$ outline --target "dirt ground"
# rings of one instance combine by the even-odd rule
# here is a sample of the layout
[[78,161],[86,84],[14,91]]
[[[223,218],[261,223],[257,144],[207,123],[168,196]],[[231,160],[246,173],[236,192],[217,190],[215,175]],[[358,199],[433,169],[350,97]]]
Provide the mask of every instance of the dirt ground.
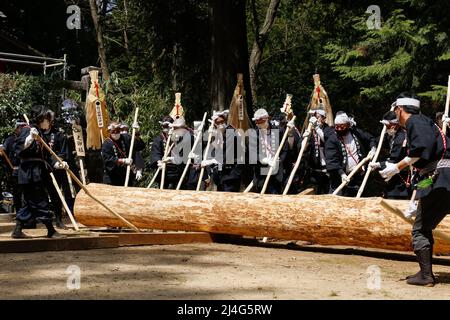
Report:
[[[397,261],[357,255],[351,255],[239,245],[210,243],[203,244],[165,245],[96,250],[10,254],[0,254],[0,299],[210,299],[396,299],[450,299],[450,265],[436,265],[433,270],[441,282],[433,288],[414,287],[405,284],[404,276],[416,272],[419,266],[414,262]],[[67,289],[67,268],[74,265],[80,268],[80,290]],[[378,279],[372,270],[379,270],[380,275]]]

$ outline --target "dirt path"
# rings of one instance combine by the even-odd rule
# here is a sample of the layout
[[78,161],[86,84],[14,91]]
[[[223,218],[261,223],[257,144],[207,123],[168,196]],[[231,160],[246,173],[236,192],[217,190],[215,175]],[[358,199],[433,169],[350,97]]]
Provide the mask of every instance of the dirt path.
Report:
[[[404,276],[417,271],[417,263],[396,261],[359,256],[332,254],[225,244],[192,244],[184,245],[136,247],[102,250],[14,254],[0,254],[0,299],[188,299],[450,299],[450,266],[437,266],[434,270],[443,282],[432,288],[413,287],[400,280]],[[80,290],[68,290],[66,269],[71,265],[77,265],[81,271]],[[377,266],[381,273],[381,289],[368,290],[369,266]],[[370,282],[372,288],[376,288],[376,280]]]

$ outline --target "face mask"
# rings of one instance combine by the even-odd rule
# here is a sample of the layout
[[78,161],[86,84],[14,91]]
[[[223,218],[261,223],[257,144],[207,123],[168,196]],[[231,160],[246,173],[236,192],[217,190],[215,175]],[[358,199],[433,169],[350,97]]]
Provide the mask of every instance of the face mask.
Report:
[[346,129],[342,130],[336,130],[337,135],[341,136],[342,137],[348,134],[349,130],[350,129]]
[[114,140],[119,140],[120,136],[120,133],[113,133],[115,134],[111,134],[111,138]]
[[39,125],[39,126],[42,130],[46,130],[50,129],[50,123],[48,119],[44,119]]
[[390,128],[392,129],[387,129],[387,134],[392,137],[395,136],[395,135],[397,131],[395,128]]
[[258,128],[263,130],[268,128],[268,121],[265,121],[265,122],[258,124],[257,125]]
[[221,124],[217,126],[217,130],[222,131],[224,131],[226,129],[226,125],[225,124]]

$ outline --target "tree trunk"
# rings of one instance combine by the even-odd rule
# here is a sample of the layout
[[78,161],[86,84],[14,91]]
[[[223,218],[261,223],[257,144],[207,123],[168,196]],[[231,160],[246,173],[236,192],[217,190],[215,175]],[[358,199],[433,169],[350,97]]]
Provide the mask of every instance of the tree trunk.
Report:
[[248,64],[248,52],[246,20],[246,0],[208,0],[208,10],[211,33],[211,105],[213,110],[223,110],[229,108],[233,94],[237,74],[240,73],[244,74],[244,86],[246,93],[246,101],[249,114],[253,114],[252,107],[250,86]]
[[280,2],[280,0],[271,0],[268,8],[266,14],[265,20],[263,26],[259,31],[259,26],[257,15],[256,8],[253,9],[253,16],[255,27],[255,39],[253,43],[253,47],[251,52],[249,65],[250,79],[252,99],[254,104],[257,105],[256,81],[257,75],[257,71],[260,64],[263,52],[264,47],[275,19],[276,15]]
[[102,28],[102,27],[99,21],[96,2],[95,0],[89,0],[91,13],[96,32],[98,48],[98,52],[104,80],[108,80],[110,77],[109,71],[107,66],[105,49],[103,41]]
[[[140,228],[165,230],[196,231],[252,236],[263,236],[291,240],[302,240],[324,245],[342,245],[368,247],[405,251],[412,251],[411,238],[411,225],[398,216],[381,206],[379,198],[347,198],[328,195],[313,196],[309,195],[295,196],[263,195],[251,193],[203,192],[114,187],[102,184],[89,184],[87,187],[92,194],[113,208],[126,219]],[[79,222],[88,226],[101,226],[124,227],[121,221],[111,214],[81,191],[77,196],[74,209],[75,215]],[[436,252],[450,253],[450,244],[436,239]],[[437,229],[450,234],[450,218],[446,218]],[[408,206],[408,201],[389,201],[402,210]]]

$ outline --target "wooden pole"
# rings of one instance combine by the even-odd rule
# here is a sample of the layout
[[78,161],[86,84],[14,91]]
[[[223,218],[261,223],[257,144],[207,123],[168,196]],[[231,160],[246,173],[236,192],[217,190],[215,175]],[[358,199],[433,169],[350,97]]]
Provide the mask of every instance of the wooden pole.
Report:
[[14,171],[14,167],[11,162],[7,154],[2,150],[1,154],[4,158],[10,167],[12,171],[13,169]]
[[[70,175],[72,178],[80,187],[89,196],[107,210],[114,215],[124,223],[133,229],[137,232],[140,232],[138,228],[127,220],[125,219],[119,214],[110,208],[90,193],[88,189],[81,182],[71,170],[67,168],[64,168]],[[43,137],[38,136],[38,138],[41,143],[60,164],[63,164],[63,160],[56,155],[56,154],[47,144],[42,138]]]
[[[214,121],[212,121],[209,127],[208,133],[209,131],[207,144],[204,152],[203,159],[206,160],[208,155],[211,143],[214,125]],[[200,171],[199,178],[196,189],[196,191],[199,191],[201,186],[204,173],[205,169],[203,166]]]
[[158,167],[156,172],[153,177],[151,181],[147,187],[148,190],[151,186],[152,186],[156,179],[161,169],[162,168]]
[[[403,213],[400,209],[390,204],[383,199],[380,199],[380,204],[385,208],[394,213],[405,221],[411,224],[412,225],[414,224],[414,220],[411,218],[406,218]],[[438,230],[433,230],[433,235],[449,244],[450,242],[450,235]]]
[[[450,102],[450,75],[449,75],[447,91],[446,102],[444,114],[445,117],[447,117],[449,116]],[[447,125],[443,122],[443,129],[444,137],[447,133],[447,131],[448,123]]]
[[[387,130],[387,126],[383,124],[383,128],[382,131],[380,135],[379,142],[374,156],[371,161],[371,163],[373,163],[377,162],[380,153],[383,145],[385,135]],[[359,198],[361,197],[366,185],[370,175],[372,171],[372,167],[368,166],[368,167],[362,183],[359,189],[356,197]],[[395,107],[391,107],[390,111],[393,111]]]
[[[277,162],[282,149],[287,139],[288,135],[288,134],[291,129],[287,127],[285,131],[281,142],[273,159],[273,161]],[[265,194],[266,190],[268,186],[269,181],[273,172],[274,167],[272,166],[270,166],[269,171],[266,177],[263,187],[261,191],[261,194]],[[296,116],[293,116],[292,120],[290,122],[294,123]]]
[[[201,140],[203,135],[202,134],[203,128],[206,120],[207,112],[205,112],[201,123],[197,130],[198,132],[198,134],[195,141],[193,146],[191,150],[191,152],[194,152],[195,151],[198,144]],[[189,167],[192,161],[193,160],[189,157],[186,164],[181,177],[177,185],[176,190],[180,190],[182,183],[187,173]]]
[[244,191],[243,193],[247,193],[251,191],[253,187],[254,183],[253,182],[253,180],[247,187]]
[[86,179],[84,170],[84,166],[83,161],[80,157],[79,161],[80,165],[80,171],[83,184],[86,185]]
[[67,172],[66,170],[66,172],[67,178],[72,198],[76,198],[76,192],[74,188],[72,180],[70,176]]
[[[364,166],[367,162],[371,160],[371,157],[366,157],[356,166],[348,176],[348,180],[349,180]],[[337,195],[349,182],[350,181],[343,181],[339,187],[333,192],[333,195]]]
[[166,158],[168,157],[169,151],[170,150],[171,150],[170,146],[171,138],[173,134],[173,126],[169,131],[167,140],[165,148],[164,156],[162,160],[163,161],[162,166],[162,171],[160,189],[163,190],[164,188],[165,179],[166,167]]
[[[131,160],[134,147],[135,138],[136,132],[135,126],[137,125],[137,121],[139,109],[138,106],[135,111],[135,115],[133,124],[132,137],[129,152],[128,159]],[[131,172],[131,164],[128,164],[127,166],[126,177],[124,186],[127,187],[128,187],[130,174]]]
[[68,215],[76,231],[80,231],[79,230],[78,226],[69,208],[61,191],[54,175],[53,172],[50,172],[50,174],[54,187],[55,188],[62,203],[64,208]]
[[298,169],[305,150],[311,133],[312,125],[310,122],[306,131],[310,132],[307,136],[303,138],[301,146],[301,149],[297,159],[294,167],[291,173],[288,181],[284,190],[283,195],[287,194],[289,190],[295,175]]

